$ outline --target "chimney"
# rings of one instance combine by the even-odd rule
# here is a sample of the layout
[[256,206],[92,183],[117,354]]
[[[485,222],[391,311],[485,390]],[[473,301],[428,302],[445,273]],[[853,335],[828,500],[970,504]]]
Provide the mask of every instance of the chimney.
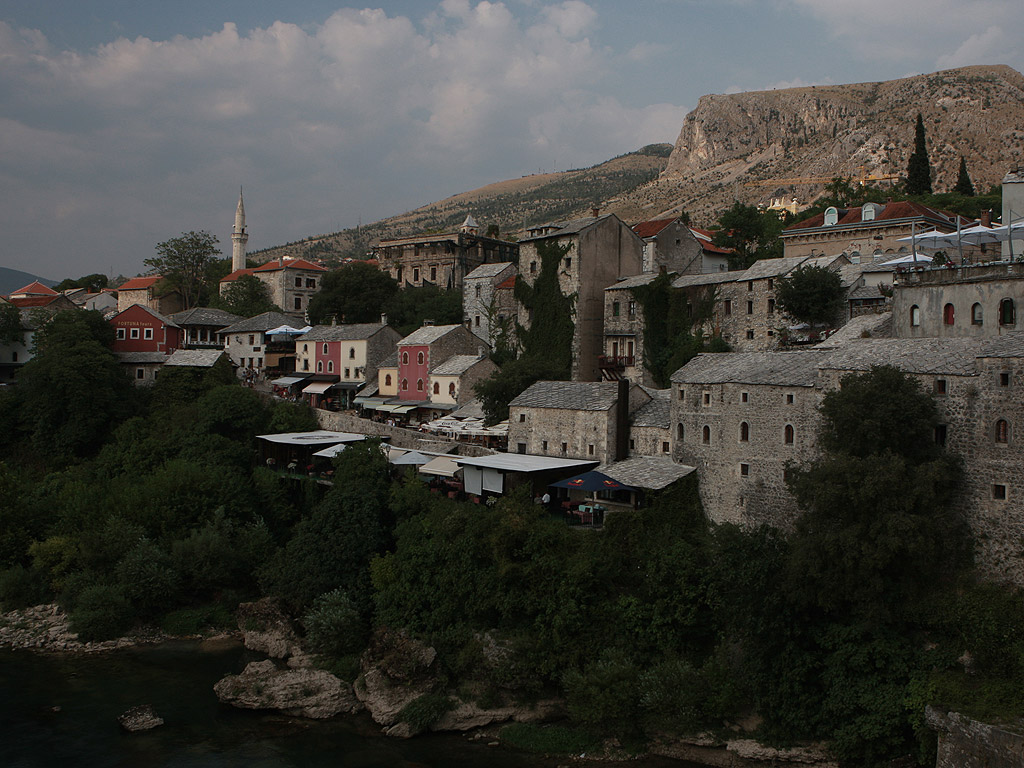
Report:
[[284,256],[282,255],[280,256],[279,257],[279,268],[283,268],[284,266]]
[[596,218],[600,216],[600,208],[598,207],[593,207],[591,211],[592,215],[592,217]]
[[386,313],[382,313],[380,317],[380,321],[381,325],[387,325],[388,319],[387,315]]
[[616,426],[616,439],[614,448],[613,461],[620,461],[628,458],[629,424],[629,399],[631,384],[627,379],[621,379],[617,381]]
[[434,326],[434,320],[432,319],[424,319],[422,323],[423,328],[424,327],[430,327]]
[[992,212],[990,208],[981,212],[980,220],[980,224],[987,227],[991,227],[992,217]]
[[331,325],[336,327],[337,323],[337,315],[332,315]]

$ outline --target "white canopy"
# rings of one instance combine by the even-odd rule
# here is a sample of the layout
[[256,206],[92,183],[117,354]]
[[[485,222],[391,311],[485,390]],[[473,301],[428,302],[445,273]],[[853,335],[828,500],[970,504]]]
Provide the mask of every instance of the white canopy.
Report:
[[287,325],[282,325],[264,332],[267,335],[279,335],[283,334],[296,335],[300,335],[313,329],[311,326],[306,326],[302,328],[297,328]]
[[461,471],[461,467],[451,459],[445,456],[438,456],[419,467],[419,473],[442,476],[453,477],[457,472]]
[[314,382],[303,388],[302,392],[305,394],[317,394],[319,395],[324,393],[336,382]]

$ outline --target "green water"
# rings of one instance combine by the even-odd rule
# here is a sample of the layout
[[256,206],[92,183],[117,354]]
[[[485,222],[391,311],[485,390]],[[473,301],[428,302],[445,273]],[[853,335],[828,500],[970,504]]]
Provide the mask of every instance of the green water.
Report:
[[[465,736],[438,734],[403,741],[382,736],[377,726],[366,716],[336,718],[329,721],[312,721],[236,709],[219,703],[212,691],[213,684],[225,674],[239,671],[254,657],[239,649],[206,653],[192,641],[93,655],[40,655],[23,652],[0,652],[0,765],[4,768],[95,767],[247,768],[392,767],[456,768],[485,765],[489,768],[545,768],[569,762],[565,759],[547,760],[469,741]],[[116,718],[130,707],[150,703],[166,724],[147,732],[125,733]],[[666,759],[627,763],[636,768],[679,768],[690,765]]]

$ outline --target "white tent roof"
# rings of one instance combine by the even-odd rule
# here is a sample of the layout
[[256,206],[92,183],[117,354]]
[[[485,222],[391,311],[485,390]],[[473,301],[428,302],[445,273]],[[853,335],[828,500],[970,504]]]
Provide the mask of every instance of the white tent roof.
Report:
[[420,466],[418,471],[424,474],[428,474],[451,477],[463,469],[450,458],[446,456],[439,456]]

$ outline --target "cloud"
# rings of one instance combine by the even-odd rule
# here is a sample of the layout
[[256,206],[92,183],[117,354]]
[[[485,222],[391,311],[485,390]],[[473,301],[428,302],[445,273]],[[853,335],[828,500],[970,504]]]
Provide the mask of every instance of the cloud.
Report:
[[937,63],[942,68],[951,68],[980,63],[1001,63],[1011,60],[1020,43],[1019,38],[1015,35],[1011,38],[1002,27],[993,25],[981,32],[970,36],[953,52],[939,57]]
[[[242,32],[234,22],[200,37],[118,38],[89,51],[55,50],[41,32],[0,25],[0,101],[4,118],[0,131],[0,226],[6,235],[0,262],[59,276],[108,267],[127,273],[138,269],[154,243],[189,229],[210,229],[227,241],[238,184],[244,184],[254,249],[399,212],[470,187],[553,163],[586,165],[654,141],[673,141],[686,111],[670,103],[634,110],[607,94],[601,82],[614,67],[613,53],[594,46],[588,37],[602,22],[594,8],[580,0],[552,4],[443,0],[421,21],[372,9],[341,9],[318,25],[302,27],[282,21]],[[47,214],[62,210],[59,222]]]

